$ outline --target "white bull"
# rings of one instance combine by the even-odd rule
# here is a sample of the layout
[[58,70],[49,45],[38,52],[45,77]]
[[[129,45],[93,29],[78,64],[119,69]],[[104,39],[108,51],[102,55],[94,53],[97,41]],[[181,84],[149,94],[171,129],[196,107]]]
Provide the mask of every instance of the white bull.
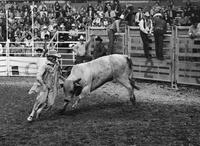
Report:
[[105,56],[89,62],[75,65],[72,69],[70,74],[64,82],[63,88],[64,88],[65,97],[65,102],[63,108],[60,112],[64,112],[68,104],[74,96],[78,96],[78,100],[74,103],[72,107],[76,107],[78,103],[82,98],[86,96],[91,92],[101,86],[106,82],[114,80],[122,85],[128,90],[130,98],[130,100],[134,105],[135,101],[134,88],[138,89],[135,85],[133,78],[132,67],[132,62],[130,58],[126,55],[115,54],[113,55]]

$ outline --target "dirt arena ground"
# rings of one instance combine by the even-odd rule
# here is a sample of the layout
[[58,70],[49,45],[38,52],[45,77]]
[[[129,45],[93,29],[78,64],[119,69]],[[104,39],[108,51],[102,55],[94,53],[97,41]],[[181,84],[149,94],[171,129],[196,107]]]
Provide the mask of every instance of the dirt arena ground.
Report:
[[200,91],[198,88],[182,86],[178,91],[170,89],[168,84],[139,81],[137,83],[141,88],[141,90],[135,92],[138,101],[134,107],[128,101],[126,89],[118,85],[111,83],[105,85],[91,94],[90,96],[82,100],[77,109],[71,109],[69,106],[64,115],[59,115],[58,110],[62,107],[62,103],[64,95],[61,90],[54,107],[51,111],[42,114],[39,120],[29,123],[26,121],[35,99],[35,95],[28,95],[27,93],[34,80],[33,78],[0,78],[0,146],[101,146],[105,145],[106,146],[198,146],[200,143]]

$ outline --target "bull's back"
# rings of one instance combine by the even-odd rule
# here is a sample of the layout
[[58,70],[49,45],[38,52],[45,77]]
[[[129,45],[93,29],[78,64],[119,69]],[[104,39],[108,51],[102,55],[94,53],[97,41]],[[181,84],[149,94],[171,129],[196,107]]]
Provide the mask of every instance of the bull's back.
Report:
[[124,78],[128,77],[131,73],[132,72],[129,62],[128,56],[126,55],[115,54],[110,56],[110,60],[112,65],[113,71],[113,76],[116,78]]
[[92,91],[101,86],[105,83],[112,80],[113,79],[112,72],[112,65],[108,56],[104,56],[106,57],[102,57],[97,59],[90,62],[91,73],[92,77],[92,82],[91,91]]
[[86,63],[82,63],[74,66],[72,69],[71,76],[70,74],[69,78],[73,78],[74,77],[83,79],[84,81],[85,82],[89,84],[91,83],[91,92],[105,83],[109,81],[113,80],[113,78],[117,78],[122,76],[126,76],[127,74],[127,69],[129,68],[127,62],[127,56],[125,55],[115,54],[113,55],[104,56]]
[[99,58],[93,61],[91,61],[92,66],[93,70],[93,79],[92,90],[96,89],[97,88],[105,83],[114,79],[115,78],[128,78],[131,73],[131,70],[128,64],[127,59],[128,56],[127,55],[113,54],[114,55],[110,55]]

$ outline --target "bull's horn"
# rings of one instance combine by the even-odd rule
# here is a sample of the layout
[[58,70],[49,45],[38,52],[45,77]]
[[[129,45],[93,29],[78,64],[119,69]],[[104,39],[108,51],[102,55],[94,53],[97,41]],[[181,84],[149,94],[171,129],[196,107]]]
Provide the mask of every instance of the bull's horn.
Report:
[[75,84],[75,83],[79,83],[81,80],[81,78],[78,79],[72,82]]

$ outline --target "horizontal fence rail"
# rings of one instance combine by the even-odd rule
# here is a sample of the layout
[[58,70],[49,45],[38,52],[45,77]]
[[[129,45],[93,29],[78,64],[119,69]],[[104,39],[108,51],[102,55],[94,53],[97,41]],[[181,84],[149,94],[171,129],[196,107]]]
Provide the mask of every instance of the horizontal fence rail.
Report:
[[0,76],[36,76],[38,68],[45,63],[46,58],[36,57],[0,57]]

